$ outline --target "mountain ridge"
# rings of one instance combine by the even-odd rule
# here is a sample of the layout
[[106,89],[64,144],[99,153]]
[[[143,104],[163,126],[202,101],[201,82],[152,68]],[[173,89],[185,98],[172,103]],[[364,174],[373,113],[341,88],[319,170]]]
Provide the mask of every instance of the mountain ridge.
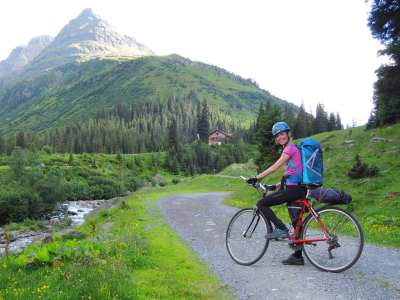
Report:
[[[99,108],[112,108],[116,102],[123,102],[135,105],[140,102],[157,98],[167,102],[170,97],[180,96],[183,100],[192,90],[198,94],[199,101],[206,99],[213,111],[235,118],[239,122],[248,124],[256,117],[261,101],[265,102],[270,98],[283,108],[288,102],[272,95],[267,91],[260,89],[257,83],[251,79],[245,79],[218,67],[186,59],[176,54],[165,56],[157,56],[149,49],[132,38],[118,34],[113,26],[103,20],[90,9],[86,9],[76,18],[71,20],[47,46],[31,61],[18,70],[12,71],[11,75],[0,78],[0,131],[2,135],[15,131],[35,130],[41,133],[87,117],[93,117]],[[24,49],[17,49],[13,54],[14,59],[20,55]],[[297,106],[290,104],[296,114]]]
[[31,39],[27,46],[18,46],[15,48],[13,50],[7,58],[7,59],[0,62],[0,78],[6,76],[12,72],[20,69],[35,59],[35,57],[55,38],[50,36],[45,35],[36,37]]
[[[230,115],[243,122],[254,119],[257,113],[261,101],[265,102],[269,97],[283,109],[288,102],[282,100],[259,88],[256,83],[217,67],[194,61],[175,55],[167,56],[149,56],[136,59],[132,58],[124,59],[107,58],[91,60],[84,62],[74,62],[57,67],[44,74],[18,84],[0,98],[0,131],[2,135],[12,131],[29,129],[43,131],[56,125],[61,126],[70,121],[79,120],[85,116],[93,116],[100,107],[113,107],[117,100],[134,104],[149,98],[156,98],[167,99],[172,95],[184,97],[192,90],[196,92],[201,100],[206,99],[211,107],[223,114]],[[296,114],[298,108],[291,104]]]
[[[35,38],[31,40],[30,45],[22,49],[18,48],[14,49],[10,56],[12,55],[12,60],[7,59],[0,62],[0,67],[4,65],[0,70],[0,95],[6,87],[25,79],[39,74],[44,71],[73,61],[108,56],[125,56],[136,57],[154,55],[154,52],[144,45],[139,43],[132,37],[119,34],[115,28],[105,20],[104,20],[91,9],[87,8],[82,11],[77,18],[73,19],[66,25],[61,30],[56,37],[39,49],[35,55],[29,55],[29,59],[23,60],[24,55],[24,49],[34,48]],[[19,59],[13,58],[18,54]]]

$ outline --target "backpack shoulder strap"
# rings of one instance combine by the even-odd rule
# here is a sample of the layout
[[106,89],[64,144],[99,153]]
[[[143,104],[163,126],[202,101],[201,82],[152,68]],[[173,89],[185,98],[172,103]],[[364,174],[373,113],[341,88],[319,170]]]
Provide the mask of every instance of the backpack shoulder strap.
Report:
[[[301,174],[297,169],[294,164],[289,157],[288,161],[287,161],[290,166],[301,176]],[[301,145],[293,144],[294,146],[298,148],[300,152],[301,159],[302,161],[302,147]]]
[[[291,175],[290,175],[286,181],[287,182],[285,183],[290,182],[296,183],[303,182],[303,178],[302,174],[298,171],[291,159],[289,158],[287,162],[293,168],[297,174]],[[299,149],[301,158],[302,161],[302,155],[301,150],[302,152],[301,146],[296,144],[292,144],[295,146]]]

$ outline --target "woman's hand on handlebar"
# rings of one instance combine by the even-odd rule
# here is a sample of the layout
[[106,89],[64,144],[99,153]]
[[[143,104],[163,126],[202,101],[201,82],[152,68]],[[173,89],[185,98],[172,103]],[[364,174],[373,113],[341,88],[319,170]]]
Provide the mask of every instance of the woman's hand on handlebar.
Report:
[[248,184],[252,184],[253,185],[259,180],[255,177],[251,178],[247,178],[246,181]]
[[271,191],[275,191],[277,187],[276,185],[266,185],[266,188]]

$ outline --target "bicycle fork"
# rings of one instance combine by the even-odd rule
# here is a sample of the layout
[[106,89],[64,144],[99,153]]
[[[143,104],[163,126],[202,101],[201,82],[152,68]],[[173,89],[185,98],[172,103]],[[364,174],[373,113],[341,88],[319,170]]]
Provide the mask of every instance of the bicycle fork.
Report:
[[[257,227],[260,219],[260,215],[256,212],[258,212],[258,208],[256,205],[253,209],[253,216],[251,221],[247,229],[243,232],[242,236],[245,237],[251,238],[252,236],[252,235]],[[251,235],[247,235],[247,234],[251,227],[256,217],[257,217],[256,223],[255,224],[250,234]]]

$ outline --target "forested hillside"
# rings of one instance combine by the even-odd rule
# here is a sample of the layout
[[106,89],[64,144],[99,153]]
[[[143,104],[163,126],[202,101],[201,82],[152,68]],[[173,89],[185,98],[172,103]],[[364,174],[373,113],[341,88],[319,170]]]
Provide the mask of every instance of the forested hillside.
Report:
[[[147,57],[136,59],[120,59],[116,58],[100,59],[71,63],[49,70],[47,74],[24,81],[8,89],[0,98],[0,133],[4,135],[12,131],[31,130],[42,132],[60,127],[72,122],[95,116],[99,109],[114,107],[116,102],[127,103],[131,106],[140,105],[148,101],[155,101],[162,104],[168,101],[171,97],[183,99],[187,97],[190,91],[194,90],[200,100],[206,99],[209,104],[210,110],[225,116],[230,116],[241,122],[253,119],[256,114],[260,101],[265,101],[269,98],[278,103],[282,108],[286,102],[273,96],[268,92],[259,88],[256,82],[250,79],[245,79],[214,66],[188,60],[177,55],[172,55],[167,57]],[[295,113],[298,108],[292,104]]]

